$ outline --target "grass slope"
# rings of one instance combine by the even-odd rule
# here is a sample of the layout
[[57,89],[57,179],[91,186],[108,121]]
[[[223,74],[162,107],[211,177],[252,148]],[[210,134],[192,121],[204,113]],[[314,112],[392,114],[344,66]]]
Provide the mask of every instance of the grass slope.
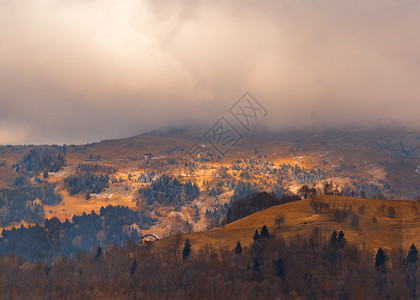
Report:
[[[210,243],[216,247],[226,247],[233,249],[239,239],[243,246],[252,243],[252,238],[255,230],[260,230],[263,225],[267,226],[270,232],[287,238],[297,234],[308,234],[316,227],[320,228],[321,233],[329,236],[333,230],[343,230],[348,241],[366,249],[387,248],[397,248],[401,245],[405,250],[413,243],[420,245],[420,201],[414,200],[407,201],[397,200],[387,200],[365,199],[326,195],[317,197],[320,201],[334,204],[339,207],[352,206],[352,210],[359,218],[359,229],[354,229],[349,220],[337,222],[328,214],[315,214],[311,205],[311,199],[307,199],[272,207],[249,216],[227,225],[209,231],[185,234],[184,238],[189,238],[194,247],[198,248]],[[285,222],[278,230],[275,226],[275,219],[280,215],[285,216]],[[388,209],[392,205],[395,209],[395,218],[389,217]],[[359,212],[360,205],[365,207],[363,214]],[[376,223],[372,219],[376,217]]]

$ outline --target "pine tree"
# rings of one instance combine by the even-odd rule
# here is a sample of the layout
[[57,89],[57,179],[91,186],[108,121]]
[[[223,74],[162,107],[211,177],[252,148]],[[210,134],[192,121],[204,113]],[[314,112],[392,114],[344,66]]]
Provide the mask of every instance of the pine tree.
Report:
[[256,230],[253,237],[254,242],[256,242],[260,240],[260,238],[261,238],[259,233],[258,230]]
[[240,241],[238,240],[235,250],[235,254],[237,254],[237,255],[242,253],[242,247]]
[[417,262],[418,258],[417,250],[414,244],[412,244],[408,253],[407,259],[407,263],[413,263],[415,264]]
[[130,272],[130,273],[132,277],[134,273],[137,266],[137,265],[136,261],[134,261],[131,267]]
[[262,228],[261,233],[261,238],[264,239],[269,239],[270,237],[269,232],[265,224]]
[[283,260],[280,258],[276,260],[275,261],[275,267],[277,275],[283,279],[284,279],[285,273],[285,268]]
[[337,232],[334,230],[330,237],[330,243],[334,245],[336,245],[337,241]]
[[226,222],[226,224],[228,224],[232,222],[233,221],[232,218],[232,212],[230,206],[227,213]]
[[191,253],[191,244],[188,238],[187,238],[185,242],[185,243],[182,253],[182,259],[184,260],[188,258]]
[[343,248],[346,244],[346,238],[345,240],[343,231],[340,231],[338,235],[337,241],[337,245],[339,248]]
[[97,252],[95,256],[95,260],[96,260],[101,256],[102,252],[102,250],[100,246],[99,246],[97,250]]
[[375,263],[375,267],[378,269],[382,269],[386,266],[384,264],[386,260],[386,256],[381,248],[379,248],[377,254],[376,253]]
[[256,272],[260,272],[260,263],[257,257],[255,257],[252,268],[252,270]]

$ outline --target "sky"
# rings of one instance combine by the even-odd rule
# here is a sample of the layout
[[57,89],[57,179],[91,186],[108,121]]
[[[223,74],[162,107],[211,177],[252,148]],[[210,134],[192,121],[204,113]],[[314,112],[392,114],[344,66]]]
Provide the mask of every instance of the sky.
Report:
[[270,113],[259,126],[272,130],[317,130],[349,127],[401,126],[420,131],[420,0],[358,0],[234,1],[72,0],[48,0],[28,1],[0,0],[0,144],[82,143],[131,136],[161,128],[202,125],[209,126],[225,113],[245,91],[249,91]]

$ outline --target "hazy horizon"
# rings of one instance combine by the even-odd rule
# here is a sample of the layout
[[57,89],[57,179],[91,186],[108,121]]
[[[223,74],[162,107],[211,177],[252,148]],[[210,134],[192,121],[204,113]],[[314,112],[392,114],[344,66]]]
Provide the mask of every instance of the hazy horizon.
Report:
[[23,3],[7,0],[0,2],[0,137],[0,144],[73,144],[128,137],[163,128],[174,128],[198,124],[204,127],[212,125],[248,90],[267,110],[269,115],[258,126],[267,130],[286,131],[319,131],[337,128],[403,127],[412,130],[420,130],[420,85],[420,1],[375,1],[337,2],[332,0],[291,2],[287,1],[233,1],[228,3],[220,1],[175,1],[160,3],[154,1],[70,0],[47,0]]

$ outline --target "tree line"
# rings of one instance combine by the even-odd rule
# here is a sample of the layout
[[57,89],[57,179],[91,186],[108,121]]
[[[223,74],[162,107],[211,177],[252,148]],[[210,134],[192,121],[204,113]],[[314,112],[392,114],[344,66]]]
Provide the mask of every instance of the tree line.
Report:
[[0,258],[0,294],[7,298],[33,297],[38,298],[117,298],[150,299],[350,299],[418,299],[420,295],[420,272],[417,251],[415,245],[405,249],[368,251],[364,252],[347,242],[343,232],[325,235],[316,227],[309,236],[295,236],[287,240],[263,228],[254,235],[254,242],[249,246],[242,246],[239,240],[233,248],[195,247],[194,242],[179,235],[153,245],[143,246],[137,245],[135,241],[129,239],[120,249],[116,245],[105,248],[101,247],[79,252],[70,259],[58,257],[54,263],[29,263],[15,256],[5,256]]
[[101,192],[106,188],[109,187],[109,182],[110,178],[108,174],[97,174],[91,171],[87,168],[83,168],[78,170],[75,174],[67,176],[64,180],[64,185],[67,189],[71,195],[73,195],[81,193],[85,193],[87,199],[89,199],[92,192],[97,194]]
[[[55,193],[54,186],[50,185],[46,185],[41,187],[32,186],[16,187],[12,188],[0,189],[0,225],[3,227],[8,226],[14,222],[19,222],[23,220],[29,223],[38,223],[43,222],[45,214],[41,204],[52,205],[58,204],[62,201],[62,197],[59,194]],[[42,202],[40,203],[34,202],[38,198]]]
[[242,199],[235,202],[229,207],[226,218],[224,223],[228,224],[242,218],[257,212],[268,208],[273,206],[300,200],[300,197],[295,195],[289,195],[285,194],[280,197],[273,193],[261,192],[256,192],[249,195]]
[[0,239],[0,255],[16,255],[32,262],[40,261],[42,262],[54,259],[58,255],[65,257],[69,257],[77,253],[82,250],[88,251],[99,246],[105,246],[111,243],[120,246],[130,238],[137,242],[142,238],[136,228],[147,228],[156,221],[149,213],[143,212],[139,213],[123,206],[108,206],[101,208],[99,214],[93,211],[89,214],[84,213],[78,216],[74,215],[71,221],[67,220],[63,223],[57,218],[45,219],[44,226],[37,224],[32,226],[7,229],[2,229],[2,236]]
[[62,147],[57,146],[53,147],[41,146],[36,148],[29,151],[23,158],[21,162],[13,166],[18,173],[21,170],[25,170],[30,173],[37,174],[40,172],[57,172],[66,165],[65,152]]
[[166,174],[164,174],[159,176],[155,176],[151,182],[150,187],[144,188],[139,190],[139,197],[145,200],[148,205],[152,205],[156,202],[162,205],[170,205],[179,206],[192,201],[199,195],[199,189],[197,185],[189,180],[184,184],[179,181],[176,177],[172,177]]

